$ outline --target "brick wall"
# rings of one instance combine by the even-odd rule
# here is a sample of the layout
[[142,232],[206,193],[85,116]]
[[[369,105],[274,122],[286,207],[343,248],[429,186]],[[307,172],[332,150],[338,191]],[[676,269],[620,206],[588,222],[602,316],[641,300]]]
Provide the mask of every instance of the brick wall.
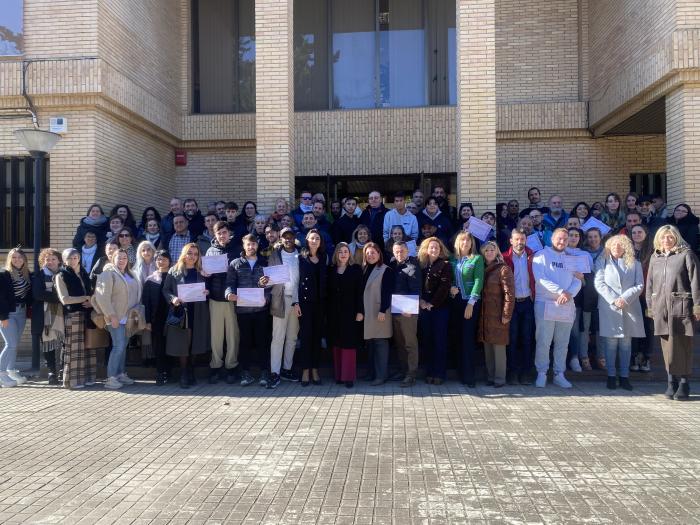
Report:
[[678,89],[666,97],[667,155],[668,172],[667,173],[668,201],[671,206],[680,202],[688,203],[697,215],[700,204],[700,85],[688,85]]
[[25,53],[27,57],[48,56],[76,56],[97,55],[98,49],[98,0],[24,0],[24,25]]

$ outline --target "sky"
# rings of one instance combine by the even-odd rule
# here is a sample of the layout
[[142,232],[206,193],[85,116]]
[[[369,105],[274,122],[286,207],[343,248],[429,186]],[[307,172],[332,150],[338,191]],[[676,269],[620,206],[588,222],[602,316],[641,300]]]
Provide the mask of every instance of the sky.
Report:
[[0,0],[0,25],[4,26],[16,33],[22,33],[23,4],[23,0]]

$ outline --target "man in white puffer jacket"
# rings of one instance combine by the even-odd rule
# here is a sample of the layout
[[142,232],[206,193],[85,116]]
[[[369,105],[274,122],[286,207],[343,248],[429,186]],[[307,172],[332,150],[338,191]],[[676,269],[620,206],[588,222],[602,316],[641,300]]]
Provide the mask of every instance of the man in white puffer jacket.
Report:
[[[563,388],[571,388],[571,384],[565,379],[566,359],[570,334],[575,317],[574,297],[582,286],[581,281],[574,272],[565,269],[564,260],[568,239],[568,231],[562,227],[553,231],[552,245],[537,253],[533,259],[532,266],[536,287],[535,301],[536,339],[535,365],[537,370],[536,386],[541,388],[546,386],[546,375],[550,365],[549,354],[550,345],[554,342],[553,359],[554,384]],[[549,311],[545,320],[545,310]]]

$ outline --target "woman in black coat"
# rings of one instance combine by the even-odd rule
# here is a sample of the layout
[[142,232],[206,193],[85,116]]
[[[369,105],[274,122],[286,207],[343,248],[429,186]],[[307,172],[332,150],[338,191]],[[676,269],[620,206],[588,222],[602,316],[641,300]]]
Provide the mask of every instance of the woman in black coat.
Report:
[[361,267],[354,263],[348,244],[341,241],[336,247],[328,277],[328,301],[327,305],[328,317],[328,331],[329,345],[333,351],[335,378],[337,384],[344,383],[347,388],[351,388],[356,378],[356,355],[362,331],[363,311],[363,284]]
[[40,353],[44,354],[48,370],[48,385],[59,385],[58,370],[63,368],[61,362],[59,367],[56,358],[63,346],[65,334],[63,315],[63,306],[58,297],[54,284],[54,278],[61,268],[61,253],[51,248],[44,248],[39,255],[39,261],[40,269],[32,274],[32,292],[33,298],[31,331],[33,348],[38,348]]
[[698,246],[698,226],[700,222],[699,218],[693,214],[689,205],[683,203],[677,205],[674,210],[673,215],[667,219],[667,223],[677,227],[683,238],[690,248],[693,253],[697,254]]
[[88,231],[96,234],[98,247],[101,247],[105,242],[107,233],[109,230],[109,224],[108,219],[104,214],[102,207],[97,204],[92,204],[89,208],[85,217],[81,219],[73,240],[73,247],[80,250],[84,242],[85,235]]
[[163,385],[167,382],[170,371],[169,361],[166,351],[165,324],[168,314],[169,306],[163,294],[163,287],[171,265],[171,256],[167,250],[158,250],[154,257],[157,270],[146,279],[143,290],[142,299],[145,309],[145,319],[152,338],[152,347],[155,353],[157,370],[156,385]]

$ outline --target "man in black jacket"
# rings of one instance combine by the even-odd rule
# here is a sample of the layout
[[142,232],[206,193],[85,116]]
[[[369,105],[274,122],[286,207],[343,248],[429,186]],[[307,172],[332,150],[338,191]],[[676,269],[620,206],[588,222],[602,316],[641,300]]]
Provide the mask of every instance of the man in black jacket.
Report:
[[205,231],[204,217],[199,210],[197,202],[194,198],[189,198],[184,200],[184,213],[189,222],[188,227],[189,230],[193,239],[195,239]]
[[384,217],[388,210],[383,204],[381,194],[377,191],[371,191],[368,197],[369,204],[363,211],[360,217],[360,223],[366,225],[370,230],[371,240],[379,245],[381,250],[384,250],[383,228],[384,224]]
[[[398,356],[405,374],[400,386],[408,387],[414,384],[419,359],[417,335],[418,314],[406,313],[394,313],[392,317],[394,338]],[[422,276],[420,266],[415,258],[409,256],[409,250],[407,244],[402,241],[397,241],[392,248],[394,257],[390,264],[394,271],[394,282],[392,295],[416,296],[416,301],[421,292]]]
[[345,200],[344,207],[344,212],[339,218],[335,220],[331,226],[331,233],[333,240],[336,245],[340,242],[344,242],[348,243],[352,242],[352,234],[360,223],[360,219],[354,214],[357,207],[357,199],[354,197],[349,197]]

